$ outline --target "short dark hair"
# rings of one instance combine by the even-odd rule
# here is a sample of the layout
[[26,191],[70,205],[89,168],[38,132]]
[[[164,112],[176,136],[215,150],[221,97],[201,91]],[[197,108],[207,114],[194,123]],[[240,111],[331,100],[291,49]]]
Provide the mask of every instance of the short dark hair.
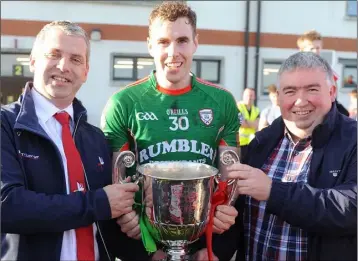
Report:
[[155,7],[152,11],[149,18],[149,37],[151,30],[151,26],[155,19],[159,18],[164,21],[169,21],[173,22],[182,17],[188,18],[190,26],[191,25],[192,26],[194,35],[196,34],[196,29],[197,17],[195,12],[183,1],[165,1]]

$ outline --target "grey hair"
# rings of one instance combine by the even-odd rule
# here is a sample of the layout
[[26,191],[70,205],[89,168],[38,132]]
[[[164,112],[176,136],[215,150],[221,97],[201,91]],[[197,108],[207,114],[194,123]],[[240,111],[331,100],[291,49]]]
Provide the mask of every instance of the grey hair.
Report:
[[292,55],[283,62],[279,70],[277,78],[277,86],[279,89],[279,83],[281,75],[285,72],[292,71],[299,69],[305,69],[312,70],[319,69],[325,72],[328,83],[335,86],[334,75],[333,70],[328,62],[324,59],[318,55],[312,52],[299,52]]
[[89,63],[90,53],[90,42],[87,34],[83,28],[81,28],[78,24],[68,21],[64,20],[60,20],[58,21],[54,21],[50,23],[45,25],[37,35],[30,55],[34,56],[41,44],[45,39],[49,31],[53,29],[59,29],[63,31],[66,35],[77,36],[84,38],[87,47],[86,54],[86,58],[87,64]]

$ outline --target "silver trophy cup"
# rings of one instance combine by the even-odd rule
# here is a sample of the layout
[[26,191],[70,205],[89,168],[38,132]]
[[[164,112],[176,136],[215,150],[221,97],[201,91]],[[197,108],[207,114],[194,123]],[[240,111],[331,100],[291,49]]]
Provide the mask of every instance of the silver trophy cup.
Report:
[[[139,181],[142,186],[142,204],[144,204],[145,209],[144,213],[147,227],[154,240],[165,245],[168,260],[187,260],[187,246],[198,239],[205,231],[208,220],[214,186],[214,179],[218,174],[218,169],[205,164],[188,162],[156,162],[136,166],[137,173],[134,178],[138,184]],[[135,162],[135,157],[132,152],[126,151],[120,154],[115,162],[114,182],[124,182],[124,168],[133,166]]]

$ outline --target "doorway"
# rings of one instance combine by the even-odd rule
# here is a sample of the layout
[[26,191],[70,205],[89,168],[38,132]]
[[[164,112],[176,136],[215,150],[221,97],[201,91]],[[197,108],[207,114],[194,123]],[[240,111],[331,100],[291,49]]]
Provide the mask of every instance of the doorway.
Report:
[[1,96],[0,94],[1,100],[1,104],[6,105],[4,104],[8,104],[17,100],[21,94],[23,90],[23,89],[28,81],[32,81],[34,79],[31,77],[15,77],[1,76],[0,78],[0,82]]

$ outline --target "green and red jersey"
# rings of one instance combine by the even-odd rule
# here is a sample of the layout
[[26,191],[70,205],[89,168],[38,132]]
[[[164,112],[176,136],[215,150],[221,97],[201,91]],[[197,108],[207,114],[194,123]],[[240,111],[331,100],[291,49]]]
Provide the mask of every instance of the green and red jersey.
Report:
[[238,147],[236,136],[240,126],[237,106],[234,98],[230,92],[225,89],[200,79],[193,75],[191,85],[181,90],[171,91],[159,87],[156,80],[154,71],[149,76],[126,87],[114,94],[109,100],[104,110],[101,121],[102,129],[111,146],[113,152],[124,150],[130,150],[135,153],[138,165],[156,161],[189,161],[203,163],[215,166],[215,160],[219,145]]

